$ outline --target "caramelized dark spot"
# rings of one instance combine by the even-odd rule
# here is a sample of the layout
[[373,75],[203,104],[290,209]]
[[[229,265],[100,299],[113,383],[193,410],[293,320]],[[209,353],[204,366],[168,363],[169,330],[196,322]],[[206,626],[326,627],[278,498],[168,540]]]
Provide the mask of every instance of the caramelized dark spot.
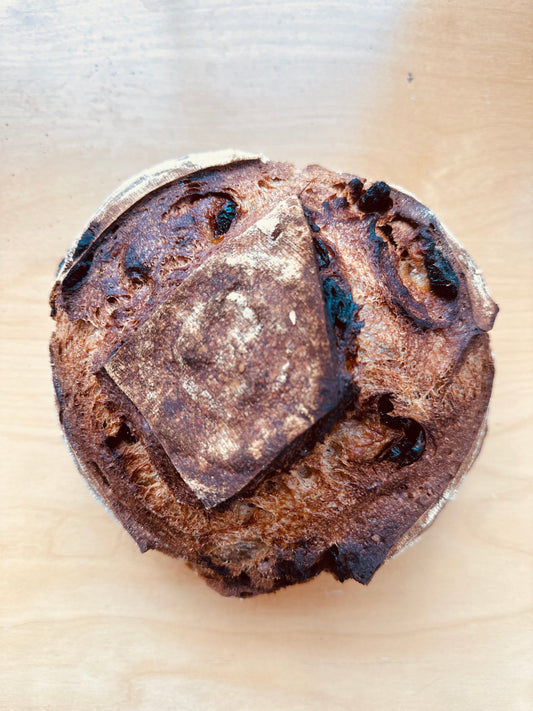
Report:
[[385,224],[381,226],[380,227],[381,231],[385,234],[390,243],[395,247],[396,243],[393,236],[393,230],[390,224]]
[[400,467],[407,466],[415,462],[421,457],[425,450],[426,438],[424,430],[420,424],[409,418],[393,418],[404,421],[401,436],[390,444],[381,454],[379,459],[390,461],[397,464]]
[[382,180],[371,185],[358,200],[358,206],[360,210],[366,213],[376,212],[381,213],[386,212],[392,205],[392,201],[390,197],[390,187]]
[[378,403],[378,410],[381,422],[400,433],[383,450],[378,457],[379,461],[391,461],[400,467],[407,466],[417,461],[425,451],[426,439],[424,428],[414,419],[405,417],[394,417],[390,415],[394,406],[390,395],[386,394],[380,397]]
[[323,567],[331,571],[336,578],[342,582],[348,579],[354,579],[364,584],[368,583],[376,570],[383,561],[385,553],[379,544],[374,543],[362,546],[355,541],[346,540],[332,545],[323,558]]
[[332,323],[339,328],[345,329],[352,319],[353,315],[360,308],[354,303],[350,294],[342,289],[335,279],[328,277],[323,281],[323,291],[325,298],[326,308]]
[[368,226],[368,236],[374,246],[375,252],[375,256],[378,257],[386,246],[386,242],[382,238],[376,231],[376,227],[377,219],[370,218]]
[[282,581],[303,582],[308,579],[313,568],[313,561],[309,560],[307,555],[297,548],[294,552],[291,558],[286,558],[280,555],[275,564],[275,570],[278,576]]
[[235,202],[228,199],[220,210],[216,216],[214,229],[216,238],[228,232],[234,219],[236,218],[237,206]]
[[348,183],[348,187],[350,194],[354,201],[357,201],[361,195],[363,190],[363,182],[359,178],[355,177]]
[[330,263],[330,259],[328,251],[326,246],[323,241],[319,238],[313,236],[313,243],[317,257],[318,264],[319,268],[327,267]]
[[319,232],[320,230],[319,226],[315,223],[315,218],[313,214],[309,209],[304,207],[303,210],[307,221],[310,228],[313,232]]
[[457,297],[459,288],[459,280],[455,272],[448,259],[436,245],[430,235],[425,230],[421,230],[421,236],[424,246],[424,264],[428,277],[430,287],[434,294],[439,297],[449,301],[453,300]]

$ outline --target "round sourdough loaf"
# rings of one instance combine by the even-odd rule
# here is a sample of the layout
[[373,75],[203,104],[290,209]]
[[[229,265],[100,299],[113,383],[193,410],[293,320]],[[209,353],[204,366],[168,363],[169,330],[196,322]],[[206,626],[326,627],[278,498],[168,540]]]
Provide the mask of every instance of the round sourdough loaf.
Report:
[[342,581],[351,578],[367,584],[379,566],[416,537],[449,498],[478,453],[485,431],[493,371],[488,335],[497,311],[472,260],[433,213],[401,189],[313,165],[303,169],[241,152],[223,151],[186,156],[145,171],[124,184],[102,205],[64,258],[50,297],[55,326],[50,349],[59,416],[68,445],[89,486],[132,535],[142,551],[154,548],[187,561],[221,594],[243,597],[272,591],[328,571]]

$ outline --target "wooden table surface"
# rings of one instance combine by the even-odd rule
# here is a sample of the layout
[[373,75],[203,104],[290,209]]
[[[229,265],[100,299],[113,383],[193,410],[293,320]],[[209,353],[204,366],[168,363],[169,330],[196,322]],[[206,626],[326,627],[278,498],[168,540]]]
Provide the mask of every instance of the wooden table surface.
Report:
[[[532,709],[531,565],[532,271],[532,10],[527,0],[503,3],[492,0],[300,1],[104,0],[4,0],[0,4],[1,256],[1,568],[0,709],[88,709],[306,711],[367,709],[443,710]],[[141,556],[133,541],[91,496],[64,447],[55,416],[47,350],[51,327],[46,300],[58,262],[88,216],[121,179],[162,159],[219,147],[243,148],[302,165],[312,162],[403,185],[425,201],[458,236],[479,264],[501,309],[492,338],[497,370],[487,443],[459,492],[419,543],[381,569],[369,587],[335,581],[327,573],[305,585],[247,601],[224,599],[211,591],[182,563],[153,552]]]

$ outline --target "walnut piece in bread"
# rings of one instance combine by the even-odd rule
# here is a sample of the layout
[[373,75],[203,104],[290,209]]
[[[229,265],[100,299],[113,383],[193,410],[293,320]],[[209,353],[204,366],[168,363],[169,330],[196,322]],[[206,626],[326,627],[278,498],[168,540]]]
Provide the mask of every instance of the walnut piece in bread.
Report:
[[475,458],[484,437],[493,373],[488,335],[497,311],[472,260],[433,213],[400,189],[314,166],[303,169],[237,151],[219,151],[170,161],[138,175],[119,188],[96,213],[63,262],[50,297],[55,327],[50,346],[59,417],[68,445],[90,487],[132,535],[142,551],[154,548],[186,560],[221,594],[243,597],[272,591],[328,571],[341,580],[351,578],[367,584],[379,566],[416,537],[448,499]]

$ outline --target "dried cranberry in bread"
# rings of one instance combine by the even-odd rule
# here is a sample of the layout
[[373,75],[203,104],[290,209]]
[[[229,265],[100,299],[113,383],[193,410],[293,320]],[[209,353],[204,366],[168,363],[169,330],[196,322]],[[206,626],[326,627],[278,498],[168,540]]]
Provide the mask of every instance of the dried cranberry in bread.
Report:
[[56,328],[51,340],[51,359],[60,420],[74,458],[93,491],[117,517],[144,551],[154,548],[186,560],[223,595],[248,596],[272,591],[328,571],[342,581],[351,578],[366,584],[385,559],[411,541],[430,522],[474,460],[484,436],[493,372],[488,335],[497,311],[471,259],[434,215],[413,197],[382,182],[374,182],[312,166],[303,170],[245,153],[223,151],[170,161],[133,178],[106,201],[66,256],[50,297]]

